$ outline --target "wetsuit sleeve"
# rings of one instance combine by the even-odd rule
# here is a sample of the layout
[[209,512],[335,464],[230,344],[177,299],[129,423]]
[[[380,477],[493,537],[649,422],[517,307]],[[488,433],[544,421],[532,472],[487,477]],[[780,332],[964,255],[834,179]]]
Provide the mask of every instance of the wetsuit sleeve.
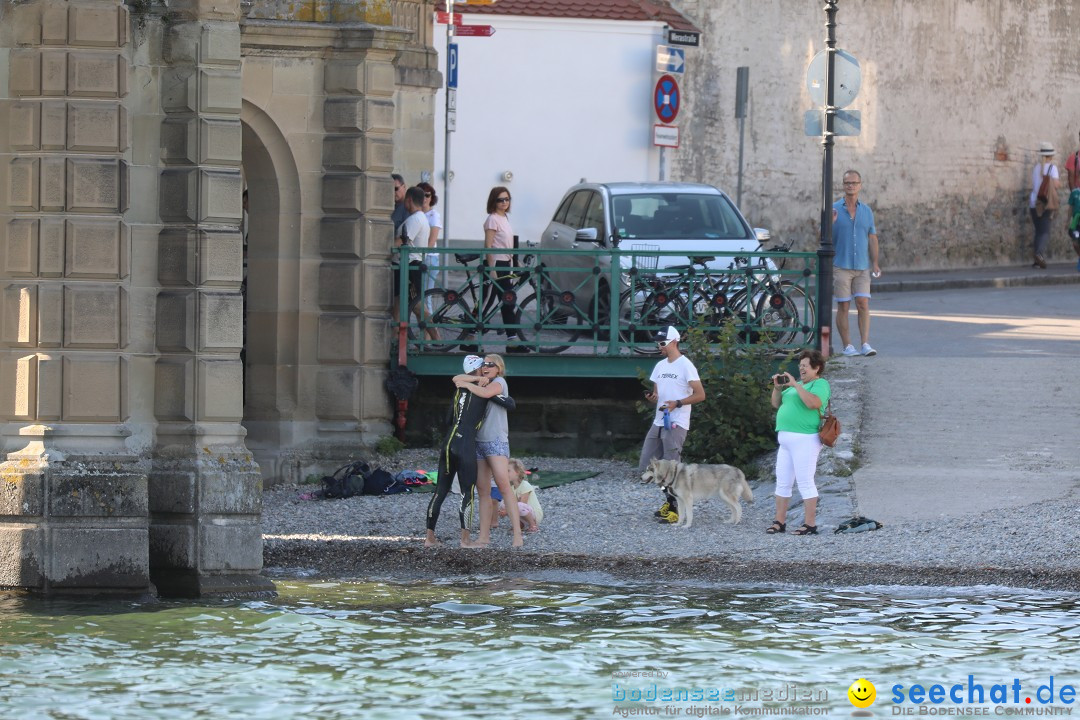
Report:
[[498,405],[504,408],[508,411],[514,411],[516,408],[516,403],[512,397],[497,395],[489,398],[489,401]]

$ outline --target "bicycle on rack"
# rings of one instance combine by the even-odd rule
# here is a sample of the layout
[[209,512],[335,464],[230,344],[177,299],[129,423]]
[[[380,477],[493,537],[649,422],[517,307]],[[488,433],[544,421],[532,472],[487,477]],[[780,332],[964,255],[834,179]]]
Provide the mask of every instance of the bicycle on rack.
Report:
[[[534,254],[521,255],[521,265],[509,272],[509,286],[500,293],[488,274],[489,270],[480,253],[471,254],[455,253],[454,257],[464,272],[464,283],[455,289],[433,288],[413,300],[412,310],[425,318],[417,325],[421,331],[432,329],[439,337],[422,343],[427,350],[448,351],[459,345],[465,350],[478,351],[484,334],[492,330],[517,333],[521,345],[534,344],[541,353],[562,353],[577,336],[572,317],[559,310],[562,303],[561,293],[550,289],[542,266],[536,267]],[[514,303],[514,323],[505,325],[501,317],[502,303]],[[534,247],[536,243],[528,242],[527,246]]]
[[[483,262],[481,253],[455,253],[453,257],[465,272],[464,284],[455,289],[438,287],[430,289],[414,298],[410,311],[424,319],[417,324],[422,333],[433,329],[438,338],[426,340],[423,345],[427,350],[448,351],[459,345],[469,351],[479,344],[478,340],[493,322],[505,330],[514,329],[501,327],[501,306],[504,301],[514,302],[516,309],[515,326],[520,319],[520,306],[515,305],[518,291],[528,284],[530,273],[528,269],[535,257],[527,254],[522,260],[524,271],[515,268],[510,274],[509,287],[501,295],[488,275],[488,266]],[[410,340],[417,341],[415,337],[410,336]]]
[[[659,325],[674,324],[706,327],[710,341],[718,336],[720,328],[727,322],[736,322],[739,336],[744,342],[755,343],[766,337],[780,345],[792,343],[800,332],[809,332],[814,326],[815,308],[802,285],[782,277],[783,260],[779,267],[766,258],[753,264],[748,256],[736,256],[726,272],[717,272],[708,265],[716,260],[714,256],[693,256],[689,265],[667,268],[679,271],[678,277],[669,279],[662,276],[639,282],[641,286],[624,294],[621,326],[625,328],[623,340],[634,343],[635,352],[650,352],[651,348],[642,345]],[[780,247],[776,251],[787,251],[789,247]],[[644,330],[633,322],[636,317]]]
[[[748,257],[736,258],[736,265],[741,265],[744,271],[745,283],[743,290],[732,297],[732,305],[739,309],[739,319],[743,321],[745,332],[750,333],[750,342],[758,342],[763,336],[767,336],[778,345],[792,344],[800,333],[809,333],[816,325],[816,307],[803,286],[789,279],[785,279],[781,273],[784,263],[774,264],[763,258],[753,265]],[[789,250],[789,245],[773,250],[785,252]],[[806,269],[803,277],[809,277],[811,273]]]

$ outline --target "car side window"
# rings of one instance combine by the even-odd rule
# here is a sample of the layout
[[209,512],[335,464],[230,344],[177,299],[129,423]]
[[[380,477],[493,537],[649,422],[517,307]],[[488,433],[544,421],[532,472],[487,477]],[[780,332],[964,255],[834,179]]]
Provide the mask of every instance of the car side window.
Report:
[[553,222],[564,224],[566,224],[566,217],[575,194],[570,194],[562,201],[553,218]]
[[593,193],[583,190],[575,193],[565,219],[565,224],[570,227],[576,229],[583,227],[587,207],[589,200],[589,196]]
[[595,192],[590,192],[583,222],[580,226],[582,228],[595,228],[597,233],[597,240],[604,241],[605,237],[604,206],[600,194]]

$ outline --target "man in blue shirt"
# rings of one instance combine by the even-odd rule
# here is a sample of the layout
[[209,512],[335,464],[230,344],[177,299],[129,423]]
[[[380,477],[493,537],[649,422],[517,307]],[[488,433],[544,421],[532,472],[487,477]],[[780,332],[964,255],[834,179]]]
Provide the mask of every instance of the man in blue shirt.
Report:
[[[836,302],[836,326],[841,338],[844,356],[860,355],[872,356],[877,353],[868,343],[870,319],[869,309],[871,273],[875,279],[881,275],[878,259],[878,239],[872,209],[857,199],[861,188],[861,174],[854,170],[849,170],[843,174],[844,197],[833,204],[833,241],[835,249],[834,268],[834,298]],[[857,310],[861,349],[857,350],[850,340],[848,317],[849,306],[854,297]]]

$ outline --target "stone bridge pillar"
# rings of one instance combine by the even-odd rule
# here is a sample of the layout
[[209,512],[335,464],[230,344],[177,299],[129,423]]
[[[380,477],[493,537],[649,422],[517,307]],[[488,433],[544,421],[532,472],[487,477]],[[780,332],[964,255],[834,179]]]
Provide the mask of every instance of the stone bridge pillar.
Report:
[[161,163],[159,207],[162,224],[157,246],[157,279],[161,287],[156,303],[155,334],[158,357],[154,372],[154,414],[158,423],[149,484],[150,522],[150,559],[153,579],[161,592],[173,595],[199,595],[270,589],[273,585],[259,576],[262,560],[260,472],[243,441],[243,331],[241,205],[241,100],[239,0],[183,0],[169,5],[173,18],[164,31],[161,85]]
[[152,370],[148,344],[130,331],[153,293],[134,277],[133,227],[140,219],[129,211],[129,188],[133,178],[128,140],[132,114],[127,104],[131,48],[127,10],[115,1],[37,2],[0,7],[0,87],[8,90],[0,100],[0,270],[2,325],[0,332],[0,460],[0,585],[69,592],[100,590],[144,592],[150,589],[147,536],[147,449],[152,441],[152,418],[139,406],[138,377]]

